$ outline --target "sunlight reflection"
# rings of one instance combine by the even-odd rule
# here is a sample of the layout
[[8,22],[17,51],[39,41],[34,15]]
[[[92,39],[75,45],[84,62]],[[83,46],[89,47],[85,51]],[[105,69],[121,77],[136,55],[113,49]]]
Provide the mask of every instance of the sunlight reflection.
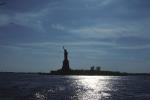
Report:
[[59,81],[50,83],[47,87],[43,88],[41,88],[37,89],[35,94],[34,95],[35,100],[106,100],[111,99],[113,92],[115,92],[117,90],[114,86],[114,82],[116,82],[115,80],[119,78],[120,77],[106,76],[62,76],[61,78],[59,77],[60,80]]
[[111,77],[103,76],[78,76],[79,80],[76,81],[77,86],[79,86],[79,87],[76,92],[77,92],[78,99],[81,100],[103,100],[105,98],[109,98],[111,96],[108,92],[107,94],[107,91],[111,90],[111,85],[109,84],[111,84],[109,80],[110,78]]
[[46,96],[38,92],[34,94],[36,95],[35,96],[36,100],[46,100],[47,99]]

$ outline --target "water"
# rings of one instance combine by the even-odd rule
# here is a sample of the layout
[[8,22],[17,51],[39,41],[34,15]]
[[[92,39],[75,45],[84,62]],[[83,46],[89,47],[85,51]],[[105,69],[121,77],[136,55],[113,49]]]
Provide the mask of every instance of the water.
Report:
[[26,74],[22,74],[4,73],[0,73],[0,100],[150,100],[150,77],[148,76],[50,76],[46,75]]

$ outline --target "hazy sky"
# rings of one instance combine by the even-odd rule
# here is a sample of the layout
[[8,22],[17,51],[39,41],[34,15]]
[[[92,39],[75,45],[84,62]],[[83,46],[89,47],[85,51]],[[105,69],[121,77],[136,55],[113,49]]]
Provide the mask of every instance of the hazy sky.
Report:
[[102,69],[108,70],[112,70],[128,72],[150,72],[150,0],[0,0],[0,3],[6,2],[6,4],[0,6],[0,71],[17,71],[26,72],[48,72],[53,69],[61,68],[62,64],[63,56],[63,51],[62,47],[63,45],[67,48],[69,53],[70,63],[71,68],[76,69],[89,69],[93,65],[98,66],[102,66]]

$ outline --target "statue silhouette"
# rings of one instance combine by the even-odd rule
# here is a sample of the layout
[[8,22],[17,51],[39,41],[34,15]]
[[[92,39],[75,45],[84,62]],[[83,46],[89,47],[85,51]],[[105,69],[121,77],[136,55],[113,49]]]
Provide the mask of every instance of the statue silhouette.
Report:
[[64,48],[64,46],[63,46],[64,54],[64,58],[63,62],[62,71],[66,73],[69,72],[70,68],[69,65],[68,54],[67,49]]
[[63,45],[64,53],[64,59],[68,59],[68,53],[66,49],[65,49]]

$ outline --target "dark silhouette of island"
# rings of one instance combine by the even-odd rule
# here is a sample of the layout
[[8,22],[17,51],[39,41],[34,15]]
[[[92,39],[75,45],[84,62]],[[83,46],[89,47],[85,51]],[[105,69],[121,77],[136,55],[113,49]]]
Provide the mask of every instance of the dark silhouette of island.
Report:
[[115,71],[117,72],[111,71],[103,71],[102,72],[101,67],[96,67],[96,69],[93,65],[90,70],[83,70],[75,69],[71,69],[69,65],[68,52],[66,48],[65,49],[63,45],[64,54],[64,58],[62,68],[55,71],[51,71],[50,74],[53,75],[117,75],[115,76],[122,75],[127,75],[127,73],[123,73],[119,72]]
[[51,71],[50,73],[38,72],[39,73],[34,72],[36,73],[32,72],[0,72],[0,74],[6,74],[4,73],[8,74],[10,73],[10,74],[14,73],[12,74],[32,74],[47,75],[98,75],[113,76],[125,76],[129,75],[136,76],[140,75],[138,76],[144,76],[142,75],[146,76],[150,76],[150,73],[130,73],[115,71],[111,71],[101,70],[101,67],[99,66],[95,67],[95,66],[90,67],[90,69],[89,70],[85,69],[71,69],[69,63],[68,53],[67,49],[63,47],[64,53],[64,59],[63,61],[62,68],[58,69],[59,70]]

